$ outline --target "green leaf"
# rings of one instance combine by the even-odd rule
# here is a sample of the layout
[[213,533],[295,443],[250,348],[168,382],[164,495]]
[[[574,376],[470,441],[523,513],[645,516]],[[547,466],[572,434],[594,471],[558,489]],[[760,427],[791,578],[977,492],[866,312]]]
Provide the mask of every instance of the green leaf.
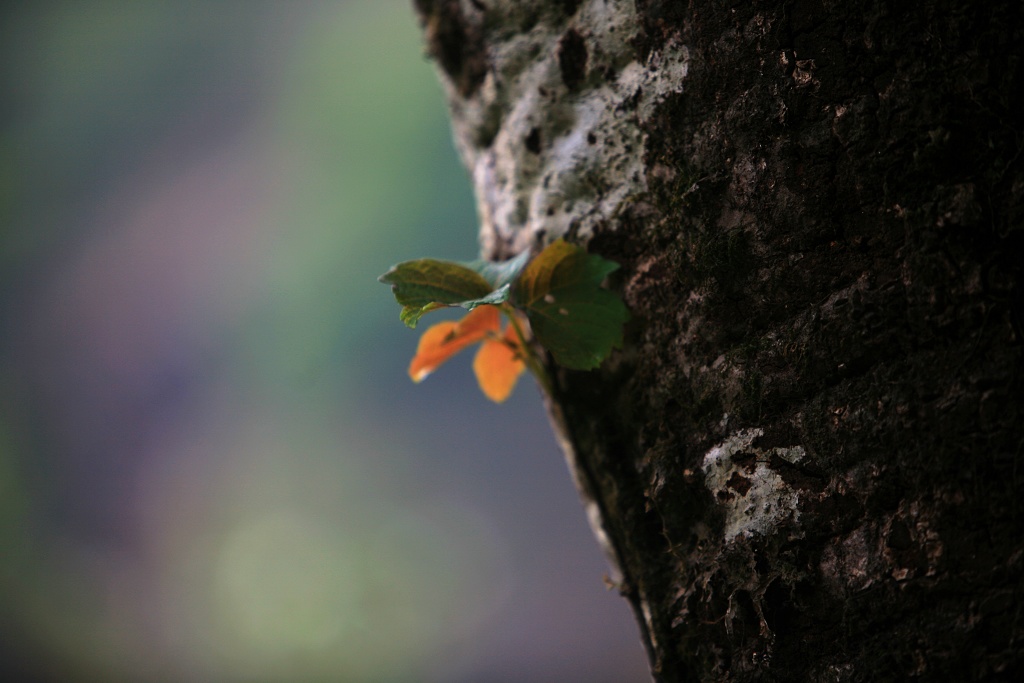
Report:
[[473,300],[460,302],[459,305],[470,310],[480,305],[490,304],[491,305],[499,305],[509,300],[511,292],[511,284],[506,284],[483,297]]
[[477,260],[463,264],[479,273],[496,289],[512,283],[520,274],[530,260],[531,252],[527,249],[514,258],[501,262]]
[[[394,296],[403,309],[400,318],[408,327],[415,327],[420,317],[429,311],[446,306],[462,306],[470,309],[482,303],[496,303],[490,300],[496,293],[493,287],[481,274],[466,266],[451,262],[432,259],[419,259],[398,264],[379,277],[379,281],[391,285]],[[508,298],[506,290],[504,301]]]
[[525,310],[536,338],[564,368],[585,370],[595,368],[609,355],[612,349],[622,345],[622,327],[629,317],[629,311],[616,294],[600,287],[602,280],[619,267],[616,263],[588,253],[582,248],[560,239],[552,243],[527,265],[515,283],[512,300],[515,305]]

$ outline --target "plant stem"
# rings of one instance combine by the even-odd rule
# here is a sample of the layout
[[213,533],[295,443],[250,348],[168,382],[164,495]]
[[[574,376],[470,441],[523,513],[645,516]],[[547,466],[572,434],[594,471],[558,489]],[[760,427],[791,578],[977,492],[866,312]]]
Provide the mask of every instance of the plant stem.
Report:
[[548,395],[554,397],[552,381],[539,357],[536,353],[533,345],[528,342],[522,327],[519,323],[517,310],[507,302],[502,304],[502,310],[508,318],[512,327],[515,332],[524,355],[523,361]]

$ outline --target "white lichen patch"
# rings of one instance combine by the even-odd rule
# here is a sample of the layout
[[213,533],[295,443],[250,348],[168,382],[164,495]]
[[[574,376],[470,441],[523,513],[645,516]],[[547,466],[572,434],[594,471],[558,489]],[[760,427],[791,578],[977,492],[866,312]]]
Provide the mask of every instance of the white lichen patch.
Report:
[[807,457],[804,449],[798,446],[763,449],[753,447],[754,441],[764,433],[761,428],[739,430],[705,455],[702,468],[705,476],[705,484],[725,512],[724,538],[728,542],[739,536],[767,535],[784,521],[798,519],[799,495],[769,466],[773,455],[793,465]]
[[[544,9],[543,3],[490,2],[480,19],[491,34],[487,37],[489,71],[481,87],[465,99],[449,84],[456,143],[475,185],[484,254],[515,253],[527,247],[533,235],[542,230],[549,236],[564,235],[575,222],[580,240],[586,241],[596,223],[610,218],[623,202],[647,189],[643,163],[645,140],[639,125],[669,93],[681,92],[687,71],[689,55],[684,45],[671,42],[639,63],[634,45],[639,25],[633,0],[585,0],[570,18]],[[560,56],[567,41],[576,45],[578,81],[566,84]],[[530,11],[541,18],[527,30],[495,35],[503,27],[520,26]]]

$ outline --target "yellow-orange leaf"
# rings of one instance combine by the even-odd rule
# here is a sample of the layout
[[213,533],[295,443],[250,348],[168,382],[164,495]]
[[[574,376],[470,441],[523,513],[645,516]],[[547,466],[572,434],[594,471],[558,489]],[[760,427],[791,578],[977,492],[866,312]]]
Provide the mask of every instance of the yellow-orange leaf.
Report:
[[490,305],[482,305],[472,310],[460,322],[446,321],[434,325],[427,329],[420,339],[416,353],[409,367],[409,374],[413,381],[418,382],[424,379],[450,357],[465,347],[482,340],[489,334],[496,332],[500,329],[500,317],[497,307]]
[[504,337],[500,340],[491,339],[484,341],[474,360],[473,368],[482,391],[491,400],[500,403],[509,397],[525,367],[517,335],[511,325],[506,330]]

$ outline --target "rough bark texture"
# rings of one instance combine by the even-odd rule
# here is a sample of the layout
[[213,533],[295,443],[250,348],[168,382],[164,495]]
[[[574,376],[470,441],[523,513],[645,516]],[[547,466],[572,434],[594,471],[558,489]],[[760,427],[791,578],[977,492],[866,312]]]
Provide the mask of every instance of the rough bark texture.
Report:
[[449,88],[456,139],[477,186],[485,254],[497,259],[560,233],[624,265],[615,282],[633,313],[626,346],[595,373],[556,372],[558,393],[552,404],[581,492],[621,574],[621,590],[634,606],[657,681],[838,681],[1011,679],[1024,663],[1024,537],[1022,529],[1024,258],[1024,34],[1020,1],[924,0],[898,12],[874,1],[754,2],[417,0],[430,46]]

